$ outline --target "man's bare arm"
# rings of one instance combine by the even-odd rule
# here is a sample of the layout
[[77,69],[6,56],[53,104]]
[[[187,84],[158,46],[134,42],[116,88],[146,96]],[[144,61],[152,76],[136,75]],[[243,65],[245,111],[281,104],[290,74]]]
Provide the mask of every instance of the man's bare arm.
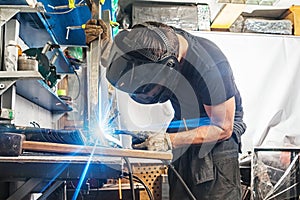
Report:
[[169,133],[173,148],[179,147],[192,144],[200,144],[210,142],[214,142],[227,139],[231,137],[233,129],[234,118],[235,110],[235,98],[233,97],[225,102],[218,105],[213,106],[209,106],[205,105],[205,109],[211,121],[211,125],[200,126],[200,127],[194,129],[176,133],[170,135]]

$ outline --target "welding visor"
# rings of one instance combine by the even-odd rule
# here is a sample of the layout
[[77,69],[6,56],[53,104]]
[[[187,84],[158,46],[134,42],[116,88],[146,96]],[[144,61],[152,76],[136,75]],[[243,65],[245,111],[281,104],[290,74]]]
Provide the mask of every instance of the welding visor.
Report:
[[142,104],[148,104],[163,103],[170,99],[172,95],[172,92],[167,88],[161,85],[157,84],[148,84],[137,89],[134,93],[130,94],[130,97],[135,101]]
[[177,85],[179,72],[177,70],[178,61],[174,56],[166,56],[161,60],[157,61],[153,61],[145,57],[144,54],[138,52],[146,52],[146,48],[137,46],[131,47],[124,41],[124,37],[126,37],[126,32],[120,32],[116,37],[110,53],[110,57],[106,74],[107,80],[115,87],[129,94],[134,101],[144,104],[162,103],[171,98],[172,92]]

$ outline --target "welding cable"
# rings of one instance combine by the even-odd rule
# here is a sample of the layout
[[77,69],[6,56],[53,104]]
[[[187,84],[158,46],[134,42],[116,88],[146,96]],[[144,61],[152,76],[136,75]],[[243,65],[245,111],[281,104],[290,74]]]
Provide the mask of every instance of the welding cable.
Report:
[[77,94],[73,99],[73,100],[77,100],[81,92],[81,82],[78,74],[74,68],[74,73],[77,78],[78,82],[78,90]]
[[139,183],[143,185],[146,190],[148,195],[150,199],[150,200],[154,200],[154,197],[152,193],[149,188],[150,187],[146,187],[148,186],[141,180],[143,179],[141,179],[137,176],[133,175],[133,176]]
[[[133,175],[134,181],[135,181],[143,185],[147,193],[150,200],[154,200],[154,197],[148,186],[144,183],[142,179],[141,179],[137,176]],[[126,173],[122,173],[126,176],[130,175],[129,174],[125,172]],[[126,178],[125,176],[124,178]]]
[[128,169],[129,179],[131,192],[132,196],[132,200],[135,200],[135,193],[134,188],[133,175],[132,168],[128,158],[127,157],[123,157],[123,158],[125,161],[127,165]]
[[188,194],[190,199],[192,200],[196,200],[196,199],[188,187],[185,182],[177,171],[172,164],[168,164],[169,168],[173,171],[184,187],[184,188]]

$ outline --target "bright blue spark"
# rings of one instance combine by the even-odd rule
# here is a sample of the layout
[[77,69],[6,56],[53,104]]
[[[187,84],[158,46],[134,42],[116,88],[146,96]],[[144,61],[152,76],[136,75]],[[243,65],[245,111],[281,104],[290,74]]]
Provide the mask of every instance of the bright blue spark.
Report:
[[89,167],[90,165],[90,163],[94,154],[95,149],[96,145],[95,145],[92,152],[91,151],[91,155],[90,155],[86,165],[79,180],[78,184],[75,190],[74,194],[72,198],[72,200],[76,200],[80,191],[82,185],[84,180],[85,180],[86,175]]
[[[64,163],[57,165],[57,167],[53,170],[56,171],[55,176],[50,180],[46,186],[42,188],[40,192],[43,193],[57,178],[69,165],[69,163]],[[70,156],[73,156],[77,154],[77,152],[73,152],[75,153],[70,154]]]
[[58,165],[54,171],[56,171],[58,172],[54,174],[56,174],[48,183],[48,184],[41,189],[40,193],[42,193],[54,182],[57,178],[66,168],[69,164],[65,163],[67,164],[62,164]]

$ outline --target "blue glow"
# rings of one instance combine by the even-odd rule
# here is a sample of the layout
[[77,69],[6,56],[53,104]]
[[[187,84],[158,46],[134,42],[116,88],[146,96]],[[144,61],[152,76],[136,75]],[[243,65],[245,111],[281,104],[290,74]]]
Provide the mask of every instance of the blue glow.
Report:
[[[115,128],[116,124],[113,123],[115,123],[115,119],[118,117],[119,113],[117,110],[112,110],[113,106],[112,105],[115,99],[115,96],[108,96],[106,93],[104,94],[100,92],[99,95],[99,99],[103,100],[99,103],[99,112],[100,110],[99,117],[99,126],[100,130],[99,135],[95,136],[101,138],[101,134],[110,142],[114,143],[108,145],[115,146],[114,142],[115,143],[119,145],[122,142],[117,138],[113,138],[113,131]],[[103,91],[107,91],[109,89],[107,89]],[[105,87],[105,86],[106,85],[102,86]]]
[[[113,101],[111,100],[112,101],[108,101],[106,105],[99,103],[99,110],[100,112],[98,117],[97,120],[99,122],[99,126],[95,129],[96,131],[98,127],[100,129],[99,132],[97,130],[95,137],[96,135],[96,142],[95,142],[93,150],[90,155],[86,165],[81,175],[77,186],[73,195],[72,200],[76,200],[78,196],[84,180],[85,180],[87,173],[88,170],[94,154],[95,148],[98,144],[98,141],[102,142],[101,141],[101,134],[107,134],[111,132],[111,125],[114,120],[117,116],[113,116],[112,118],[108,119],[109,115],[109,110],[110,112],[111,106]],[[99,93],[99,99],[104,99],[104,97],[101,97],[101,93]]]
[[74,194],[72,198],[72,200],[76,200],[80,191],[82,185],[87,173],[88,169],[90,165],[91,160],[94,154],[95,149],[96,145],[95,145],[92,152],[91,151],[91,155],[90,155],[87,163],[84,169],[80,178],[77,186],[75,190]]
[[[64,163],[66,164],[62,164],[58,165],[54,171],[58,171],[54,174],[56,174],[48,183],[46,186],[41,189],[41,193],[42,193],[54,182],[57,178],[67,167],[68,165],[69,167],[69,163]],[[78,153],[76,152],[72,153],[74,154],[70,154],[70,156],[76,155]]]
[[[204,126],[212,124],[211,123],[210,119],[207,117],[203,117],[199,118],[190,119],[182,120],[178,120],[170,122],[169,126],[167,127],[170,129],[192,129],[196,128],[200,126]],[[165,124],[164,124],[158,123],[160,124],[152,124],[151,128],[158,129],[162,127],[165,127]]]
[[50,180],[46,186],[42,188],[40,192],[42,193],[54,182],[57,178],[66,168],[69,164],[62,164],[56,167],[58,168],[57,169],[53,170],[58,172],[54,174],[57,174]]
[[210,119],[207,117],[201,117],[203,118],[199,118],[183,120],[172,121],[169,126],[169,128],[175,128],[173,129],[183,128],[192,129],[197,127],[202,126],[210,125],[211,123]]

